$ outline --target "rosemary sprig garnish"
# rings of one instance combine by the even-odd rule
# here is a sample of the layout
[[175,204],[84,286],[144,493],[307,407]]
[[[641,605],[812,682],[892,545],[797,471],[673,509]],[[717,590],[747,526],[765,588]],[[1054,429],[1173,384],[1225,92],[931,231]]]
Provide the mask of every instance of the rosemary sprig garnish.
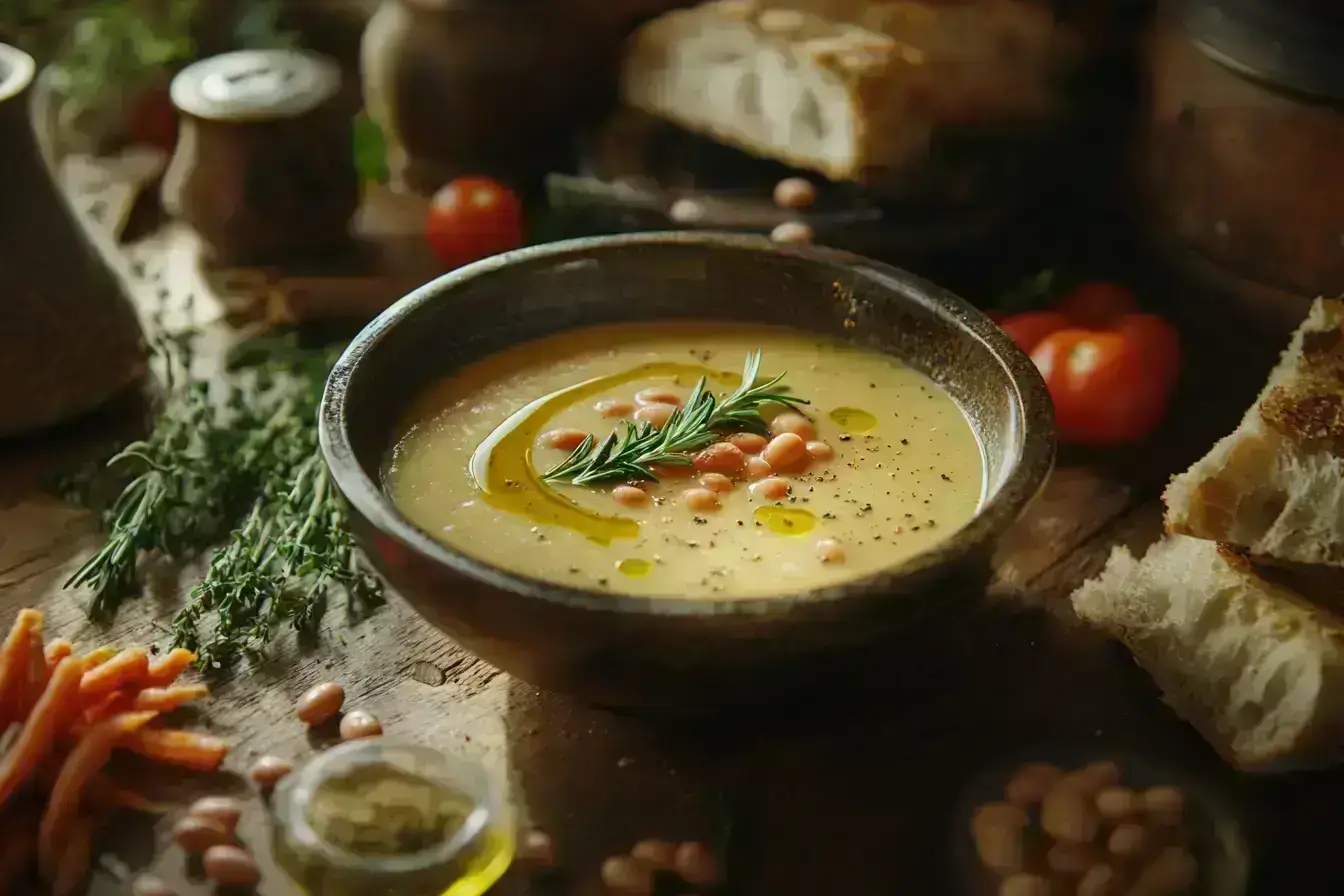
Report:
[[758,349],[747,357],[740,387],[720,401],[709,391],[704,376],[698,380],[684,405],[672,413],[661,430],[646,422],[636,424],[625,422],[623,430],[614,431],[599,443],[591,434],[564,460],[543,474],[543,479],[583,485],[614,481],[658,479],[650,465],[684,466],[692,464],[689,454],[715,442],[719,430],[742,430],[764,433],[769,430],[759,412],[762,404],[772,402],[800,412],[807,401],[788,395],[789,387],[781,385],[783,374],[758,384],[762,352]]

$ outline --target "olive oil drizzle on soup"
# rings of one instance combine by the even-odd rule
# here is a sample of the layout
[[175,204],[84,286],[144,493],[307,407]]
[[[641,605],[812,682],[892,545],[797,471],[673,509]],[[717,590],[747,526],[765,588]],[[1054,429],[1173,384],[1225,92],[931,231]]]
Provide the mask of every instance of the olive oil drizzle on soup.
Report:
[[[384,469],[384,486],[401,512],[433,537],[486,563],[544,580],[624,594],[722,599],[793,593],[858,578],[898,564],[949,536],[973,516],[982,498],[984,473],[981,445],[955,402],[927,378],[890,357],[831,340],[764,325],[670,322],[591,327],[511,347],[430,387],[413,403]],[[620,480],[584,486],[542,479],[588,433],[599,441],[628,421],[650,420],[659,425],[675,402],[685,402],[699,376],[719,400],[740,386],[743,361],[758,348],[764,353],[758,383],[780,375],[806,417],[769,402],[760,409],[772,431],[761,438],[726,430],[688,467],[660,467],[658,481]]]

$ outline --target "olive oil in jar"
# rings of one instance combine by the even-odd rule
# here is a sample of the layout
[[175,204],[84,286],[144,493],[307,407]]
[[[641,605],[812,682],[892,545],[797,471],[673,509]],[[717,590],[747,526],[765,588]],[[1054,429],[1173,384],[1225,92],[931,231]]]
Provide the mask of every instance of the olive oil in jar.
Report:
[[496,883],[511,863],[516,845],[507,803],[485,768],[423,746],[387,742],[380,738],[353,742],[328,750],[284,780],[274,795],[273,842],[277,863],[309,896],[361,896],[370,891],[397,896],[480,896]]

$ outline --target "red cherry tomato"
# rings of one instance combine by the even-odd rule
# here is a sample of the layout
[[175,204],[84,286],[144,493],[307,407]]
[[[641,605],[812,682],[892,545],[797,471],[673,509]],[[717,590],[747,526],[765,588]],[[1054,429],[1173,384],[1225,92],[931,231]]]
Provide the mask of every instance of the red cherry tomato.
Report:
[[1156,315],[1138,313],[1138,305],[1130,291],[1116,284],[1097,282],[1081,286],[1052,309],[1009,316],[999,324],[1017,345],[1031,356],[1045,380],[1055,406],[1058,431],[1062,442],[1097,446],[1127,444],[1143,438],[1160,422],[1180,373],[1180,345],[1175,328]]
[[1023,351],[1029,354],[1045,337],[1057,331],[1067,328],[1073,323],[1067,316],[1055,311],[1033,311],[1007,317],[1000,323],[1001,327]]
[[1077,323],[1092,325],[1097,325],[1127,314],[1133,314],[1139,311],[1138,304],[1131,292],[1123,286],[1107,282],[1094,282],[1082,285],[1058,302],[1054,309]]
[[450,182],[433,197],[426,224],[427,238],[437,258],[445,264],[455,267],[517,247],[523,243],[524,224],[522,203],[514,192],[504,185],[485,177],[463,177]]
[[1099,446],[1131,443],[1144,437],[1161,421],[1179,374],[1179,341],[1173,326],[1154,315],[1125,315],[1098,329],[1077,327],[1056,331],[1040,341],[1030,353],[1046,383],[1055,407],[1057,428],[1062,442]]

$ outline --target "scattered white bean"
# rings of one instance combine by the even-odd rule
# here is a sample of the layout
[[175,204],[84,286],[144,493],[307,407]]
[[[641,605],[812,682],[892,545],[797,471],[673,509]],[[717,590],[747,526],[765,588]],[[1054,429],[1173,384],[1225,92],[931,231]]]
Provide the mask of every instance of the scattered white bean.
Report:
[[608,858],[603,864],[601,870],[601,878],[606,887],[622,896],[651,896],[653,889],[654,869],[647,861],[627,855]]
[[369,712],[362,710],[352,710],[344,715],[339,726],[339,734],[343,740],[356,740],[380,736],[384,732],[379,720]]
[[640,488],[629,485],[622,485],[614,488],[612,492],[613,499],[626,507],[640,507],[646,505],[650,499],[649,493]]
[[221,796],[208,796],[197,800],[188,807],[188,816],[207,819],[223,826],[231,835],[238,825],[242,812],[242,808],[238,801],[229,797]]
[[622,418],[630,415],[635,408],[632,403],[615,399],[604,399],[594,404],[594,409],[604,417],[615,418]]
[[1091,842],[1095,837],[1100,825],[1100,817],[1089,794],[1067,776],[1054,785],[1044,799],[1041,806],[1040,823],[1043,830],[1055,839],[1081,843]]
[[1146,845],[1147,839],[1147,832],[1143,826],[1132,823],[1123,823],[1115,827],[1108,838],[1107,847],[1110,852],[1118,856],[1131,857],[1140,854]]
[[771,232],[770,239],[776,242],[786,244],[811,244],[815,238],[815,234],[812,227],[802,222],[794,221],[786,221],[776,226]]
[[832,459],[835,454],[834,450],[827,442],[814,440],[807,442],[805,447],[810,458],[817,461],[826,461]]
[[203,869],[207,877],[219,884],[230,887],[254,887],[260,880],[260,871],[256,862],[250,854],[240,847],[233,845],[217,845],[206,850],[202,862]]
[[642,406],[633,414],[636,421],[650,423],[656,428],[662,428],[677,409],[676,405],[665,403],[656,403]]
[[659,870],[672,869],[675,863],[677,845],[668,841],[653,839],[637,842],[629,853],[634,858],[642,860]]
[[774,472],[769,462],[759,457],[755,456],[746,458],[744,466],[744,472],[747,477],[753,479],[757,479],[769,476]]
[[771,433],[777,436],[784,433],[792,433],[797,435],[805,441],[815,439],[816,433],[813,423],[806,417],[796,412],[786,411],[773,418],[769,426]]
[[1004,796],[1008,801],[1021,806],[1033,806],[1041,803],[1053,785],[1063,774],[1062,770],[1053,765],[1045,763],[1030,763],[1020,767],[1015,775],[1006,785]]
[[742,470],[746,457],[740,449],[728,442],[719,442],[708,446],[697,454],[693,460],[693,465],[698,471],[726,474],[736,474]]
[[807,458],[806,445],[804,439],[795,433],[787,432],[774,437],[759,456],[775,470],[789,470]]
[[588,434],[580,430],[574,429],[556,429],[544,433],[540,439],[543,444],[556,449],[567,451],[572,451],[576,448],[587,438]]
[[1030,820],[1023,809],[1008,803],[990,803],[978,807],[972,817],[971,832],[980,859],[987,867],[1004,874],[1022,870],[1024,859],[1024,845],[1023,834]]
[[795,210],[808,208],[813,204],[816,198],[816,190],[811,182],[801,177],[784,178],[776,184],[773,193],[774,202],[781,207]]
[[780,501],[788,497],[791,488],[788,481],[777,477],[769,477],[759,480],[750,486],[750,490],[753,495],[763,500],[770,501]]
[[1051,896],[1049,882],[1039,875],[1023,873],[1017,873],[1003,879],[998,892],[998,896]]
[[768,445],[768,439],[758,433],[736,433],[729,436],[727,440],[745,454],[752,455],[757,455]]
[[820,539],[816,545],[817,554],[823,563],[834,564],[843,563],[845,559],[845,553],[841,544],[834,539]]
[[699,511],[715,510],[720,506],[717,494],[705,488],[691,488],[683,492],[682,501],[689,509]]
[[640,407],[652,404],[669,404],[675,406],[681,406],[682,400],[677,394],[661,388],[648,388],[635,393],[635,401]]
[[726,493],[732,491],[734,487],[733,481],[728,477],[719,473],[706,473],[700,477],[699,481],[702,486],[712,492],[719,493]]
[[331,719],[340,711],[346,696],[341,685],[335,682],[324,682],[311,688],[300,697],[296,704],[296,714],[300,720],[310,727],[319,726]]
[[686,842],[677,847],[674,863],[675,872],[691,885],[699,887],[708,887],[717,885],[721,881],[718,863],[711,851],[703,844],[696,842]]

